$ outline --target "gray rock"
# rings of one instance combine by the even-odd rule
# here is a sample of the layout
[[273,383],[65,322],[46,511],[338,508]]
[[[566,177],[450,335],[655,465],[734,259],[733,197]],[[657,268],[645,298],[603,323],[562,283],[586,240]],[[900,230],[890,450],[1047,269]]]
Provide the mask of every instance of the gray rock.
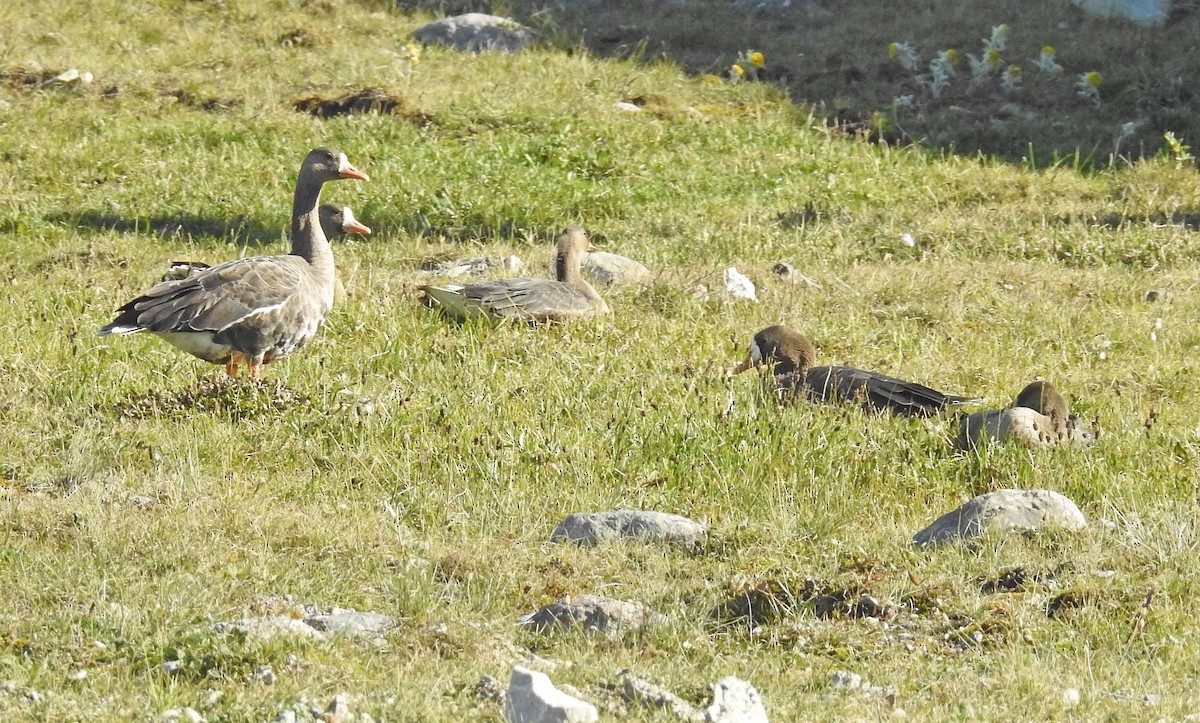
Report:
[[332,700],[326,710],[326,714],[330,716],[347,717],[350,713],[349,696],[344,693],[338,693]]
[[275,723],[297,723],[297,714],[291,709],[285,709],[279,713],[275,720]]
[[570,515],[557,525],[551,536],[551,542],[577,542],[594,546],[603,540],[634,539],[650,542],[668,542],[692,551],[698,550],[705,542],[706,530],[703,525],[683,516],[655,511],[619,510],[593,513],[577,513]]
[[255,681],[259,682],[265,685],[274,685],[277,679],[275,674],[271,665],[260,665],[256,670],[254,677]]
[[1062,445],[1078,447],[1088,446],[1095,442],[1097,435],[1096,431],[1087,427],[1086,423],[1079,416],[1069,415],[1065,433],[1056,432],[1053,420],[1033,409],[1022,407],[1010,407],[1004,409],[975,412],[962,418],[954,445],[958,449],[967,451],[989,442],[1015,441],[1026,447],[1045,447]]
[[665,689],[633,676],[625,676],[622,685],[622,696],[628,703],[638,702],[651,707],[668,710],[682,721],[704,721],[705,717],[703,713],[687,702]]
[[768,717],[761,696],[751,684],[738,678],[730,676],[719,681],[714,687],[712,704],[705,710],[704,720],[710,723],[768,723]]
[[396,623],[392,618],[375,612],[359,612],[352,610],[335,609],[331,614],[311,616],[303,619],[304,623],[324,633],[331,635],[344,634],[354,636],[373,636],[385,634]]
[[505,720],[509,723],[588,723],[599,720],[597,709],[591,704],[569,695],[557,689],[546,674],[515,666],[505,697],[504,712]]
[[863,685],[862,677],[858,674],[846,671],[835,671],[832,676],[831,681],[832,688],[841,688],[860,689]]
[[1059,527],[1074,531],[1087,527],[1086,520],[1076,504],[1062,494],[1049,490],[1004,489],[975,497],[956,509],[942,516],[914,536],[913,541],[915,545],[930,545],[957,538],[972,538],[993,530],[1010,530],[1029,531],[1052,527]]
[[135,506],[142,508],[151,508],[159,506],[160,500],[154,496],[146,495],[141,495],[131,494],[126,499],[127,502]]
[[590,595],[566,596],[551,604],[518,619],[519,623],[527,625],[540,632],[577,626],[582,626],[586,632],[611,637],[619,636],[627,632],[640,630],[648,626],[665,622],[665,617],[640,603]]
[[607,252],[597,251],[589,253],[584,256],[581,269],[584,276],[594,283],[605,285],[624,284],[648,284],[651,280],[651,273],[643,264],[627,257]]
[[163,662],[161,666],[164,673],[171,674],[180,670],[183,666],[183,661],[179,660],[169,660]]
[[324,637],[322,633],[302,620],[283,615],[241,619],[236,621],[218,622],[213,626],[213,630],[218,633],[241,632],[251,637],[267,639],[283,635],[289,635],[298,637],[319,638]]
[[515,52],[528,46],[534,39],[534,32],[509,18],[479,13],[469,13],[445,18],[427,24],[414,32],[414,38],[421,43],[449,46],[461,51],[474,52],[494,50],[508,52]]

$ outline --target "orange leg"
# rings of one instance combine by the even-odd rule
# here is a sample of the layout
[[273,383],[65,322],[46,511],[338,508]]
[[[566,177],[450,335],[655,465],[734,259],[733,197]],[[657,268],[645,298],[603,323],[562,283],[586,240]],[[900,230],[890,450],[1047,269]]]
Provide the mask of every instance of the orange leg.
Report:
[[238,375],[239,368],[236,362],[231,361],[225,365],[226,372],[229,377],[236,378]]
[[262,362],[254,362],[252,361],[248,363],[249,373],[249,379],[256,381],[261,381],[261,374]]

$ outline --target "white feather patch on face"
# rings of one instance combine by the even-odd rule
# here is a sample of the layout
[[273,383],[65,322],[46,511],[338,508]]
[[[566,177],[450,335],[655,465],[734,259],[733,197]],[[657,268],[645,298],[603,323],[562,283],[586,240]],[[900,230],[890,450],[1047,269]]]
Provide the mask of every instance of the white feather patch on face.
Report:
[[353,225],[358,223],[349,206],[342,207],[343,215],[343,227]]
[[763,358],[761,350],[756,341],[752,339],[749,349],[749,355],[750,361],[754,364],[758,364],[762,362]]
[[338,169],[339,173],[344,172],[350,165],[347,157],[344,152],[339,154],[339,164]]

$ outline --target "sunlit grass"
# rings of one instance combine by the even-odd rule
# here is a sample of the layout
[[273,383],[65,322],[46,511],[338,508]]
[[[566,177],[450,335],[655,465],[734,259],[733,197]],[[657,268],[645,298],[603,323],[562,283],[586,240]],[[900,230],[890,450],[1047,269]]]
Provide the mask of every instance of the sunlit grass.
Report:
[[[663,64],[607,62],[543,47],[517,56],[465,56],[430,47],[407,79],[397,55],[423,18],[352,3],[253,2],[5,5],[4,67],[79,68],[96,74],[92,88],[31,90],[0,84],[0,268],[10,302],[0,308],[0,418],[4,422],[0,676],[44,693],[42,703],[0,693],[5,719],[125,718],[202,704],[214,688],[225,694],[203,711],[209,719],[270,719],[302,693],[319,702],[343,690],[377,719],[499,717],[471,691],[483,674],[506,679],[518,645],[576,664],[553,675],[586,691],[627,666],[699,702],[708,684],[728,673],[754,681],[776,720],[889,714],[881,705],[828,690],[831,671],[845,668],[894,689],[911,717],[1060,717],[1062,688],[1082,689],[1082,718],[1142,716],[1146,709],[1108,696],[1119,689],[1164,696],[1153,715],[1175,719],[1195,710],[1196,480],[1200,433],[1195,419],[1200,182],[1193,171],[1155,160],[1087,175],[1065,165],[1037,171],[988,160],[869,145],[839,136],[762,84],[711,85]],[[335,248],[348,293],[311,346],[266,370],[263,386],[246,386],[152,338],[97,338],[94,330],[176,259],[218,260],[284,247],[293,178],[307,149],[336,143],[372,182],[328,185],[324,199],[350,204],[376,234]],[[835,408],[773,409],[758,398],[756,380],[723,378],[756,329],[781,321],[806,332],[826,363],[848,362],[1004,404],[1033,376],[1046,376],[1106,432],[1093,450],[950,452],[953,421],[877,418]],[[416,303],[417,265],[432,255],[519,254],[532,275],[548,275],[554,234],[584,222],[602,248],[638,258],[657,272],[651,288],[608,291],[612,319],[547,329],[447,323]],[[908,648],[871,624],[801,608],[755,635],[714,627],[708,613],[748,584],[811,577],[891,602],[940,597],[950,621],[929,616]],[[1053,488],[1075,499],[1094,524],[1090,531],[917,552],[907,544],[915,530],[972,495],[1007,486]],[[377,610],[403,620],[384,644],[256,642],[211,634],[211,622],[255,614],[287,593],[304,602]],[[551,529],[568,512],[646,507],[688,515],[711,526],[710,550],[695,557],[638,545],[591,550],[548,545]],[[639,599],[669,616],[669,626],[645,638],[599,643],[571,633],[544,641],[515,628],[516,615],[576,591]],[[318,120],[289,109],[293,97],[377,85],[399,94],[433,121],[423,126],[392,115]],[[758,282],[760,305],[731,305],[693,295],[733,264]],[[1014,566],[1056,570],[1060,588],[984,594],[980,584]],[[820,290],[776,279],[769,270],[782,259],[821,282]],[[1061,592],[1086,602],[1073,616],[1048,617],[1046,607]],[[617,99],[657,94],[657,112],[616,111]],[[950,650],[959,629],[988,633],[977,649]],[[193,97],[233,101],[209,112],[170,95],[182,87]],[[275,687],[251,682],[258,664],[275,667]],[[297,28],[312,32],[312,46],[281,45]],[[183,674],[165,674],[163,660],[189,660]],[[130,495],[153,495],[160,504],[143,508]]]

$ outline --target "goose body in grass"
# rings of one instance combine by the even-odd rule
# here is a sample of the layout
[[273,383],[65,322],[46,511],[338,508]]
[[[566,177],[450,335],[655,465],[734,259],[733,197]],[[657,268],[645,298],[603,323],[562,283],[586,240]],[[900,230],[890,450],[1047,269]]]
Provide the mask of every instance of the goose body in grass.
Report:
[[501,279],[464,285],[427,285],[420,287],[424,295],[422,302],[441,311],[456,319],[483,318],[506,319],[538,323],[559,322],[575,318],[610,314],[611,310],[602,298],[580,273],[583,255],[592,248],[587,232],[581,227],[570,227],[557,239],[556,280],[520,278]]
[[[347,235],[370,235],[372,230],[357,220],[349,206],[339,206],[331,204],[324,204],[319,207],[320,226],[327,239],[332,241]],[[172,261],[162,278],[162,282],[182,279],[209,268],[210,264],[197,261]]]
[[774,397],[784,402],[802,398],[821,403],[847,402],[860,404],[870,412],[886,411],[903,416],[932,416],[948,406],[969,403],[977,400],[941,392],[926,386],[877,373],[844,366],[815,366],[816,353],[812,344],[806,337],[782,324],[763,329],[755,334],[750,345],[748,357],[734,368],[735,373],[762,366],[770,366],[771,376],[766,380]]
[[1070,413],[1066,398],[1047,381],[1039,380],[1024,387],[1009,408],[983,411],[964,416],[960,421],[958,433],[953,445],[960,450],[970,450],[990,442],[1014,441],[1027,447],[1068,445],[1073,446],[1087,446],[1095,441],[1098,432],[1088,428],[1082,419]]
[[98,331],[102,335],[125,335],[148,331],[189,354],[209,362],[224,365],[228,374],[235,377],[243,364],[252,379],[259,379],[262,365],[280,359],[306,344],[314,336],[333,304],[335,279],[334,256],[321,226],[318,208],[321,189],[324,182],[341,179],[367,180],[367,176],[353,167],[341,151],[317,147],[306,156],[298,176],[293,200],[292,243],[290,254],[246,257],[206,268],[182,279],[163,282],[118,309],[117,317]]

